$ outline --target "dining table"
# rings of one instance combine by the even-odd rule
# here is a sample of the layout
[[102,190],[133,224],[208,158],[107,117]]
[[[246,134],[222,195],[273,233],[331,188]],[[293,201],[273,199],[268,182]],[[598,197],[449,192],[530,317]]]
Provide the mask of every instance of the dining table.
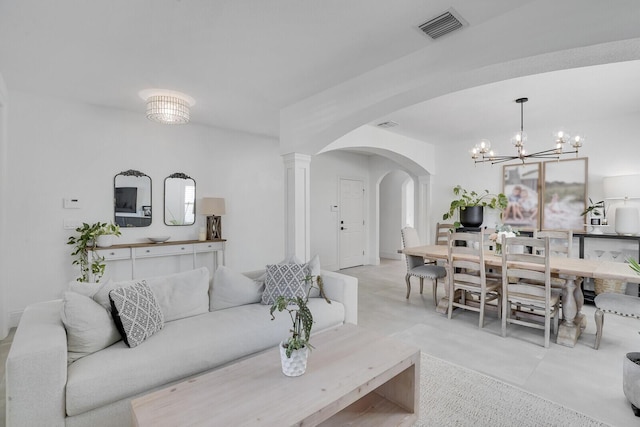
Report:
[[[582,331],[586,326],[586,318],[581,312],[584,302],[584,298],[581,286],[578,285],[578,278],[585,278],[619,280],[631,283],[640,283],[640,276],[633,271],[627,263],[593,259],[570,258],[558,256],[549,256],[551,273],[560,275],[564,280],[562,291],[562,306],[563,318],[558,328],[557,343],[570,347],[574,347]],[[424,246],[409,247],[402,250],[405,255],[420,256],[426,259],[448,261],[448,247],[444,245],[422,245]],[[484,256],[486,268],[502,268],[502,256],[497,254],[492,250],[486,250]],[[446,314],[448,309],[448,286],[446,296],[438,302],[437,311]],[[526,267],[533,267],[532,263]]]

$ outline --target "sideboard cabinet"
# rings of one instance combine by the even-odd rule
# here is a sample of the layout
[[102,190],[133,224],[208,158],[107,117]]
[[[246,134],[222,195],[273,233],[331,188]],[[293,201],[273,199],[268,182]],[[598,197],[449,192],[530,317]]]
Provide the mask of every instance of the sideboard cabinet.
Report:
[[224,255],[226,240],[218,239],[219,240],[201,241],[196,240],[182,241],[169,241],[162,243],[141,243],[116,245],[106,248],[98,248],[90,250],[97,256],[104,257],[106,265],[105,275],[103,279],[124,280],[170,274],[206,266],[209,270],[211,278],[219,265],[225,265],[225,259]]

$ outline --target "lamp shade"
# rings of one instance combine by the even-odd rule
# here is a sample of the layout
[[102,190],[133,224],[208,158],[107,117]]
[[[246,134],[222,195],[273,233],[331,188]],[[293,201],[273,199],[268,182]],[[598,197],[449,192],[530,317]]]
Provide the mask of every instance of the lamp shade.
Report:
[[618,176],[605,177],[603,180],[603,186],[605,198],[610,199],[621,199],[625,201],[624,206],[617,206],[615,214],[615,230],[618,234],[625,235],[632,235],[637,234],[640,230],[640,214],[637,207],[627,205],[627,201],[631,199],[640,199],[640,175],[622,175]]
[[226,214],[225,205],[225,198],[203,198],[200,204],[201,210],[201,214],[209,216],[210,215],[216,215],[218,216]]
[[603,189],[605,198],[610,199],[623,199],[627,198],[629,199],[640,198],[640,174],[634,175],[625,175],[605,177],[603,180]]

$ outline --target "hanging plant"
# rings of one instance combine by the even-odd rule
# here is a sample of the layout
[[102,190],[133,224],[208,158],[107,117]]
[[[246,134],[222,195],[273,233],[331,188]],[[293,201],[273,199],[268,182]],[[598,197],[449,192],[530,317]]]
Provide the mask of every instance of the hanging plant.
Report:
[[81,276],[75,280],[81,282],[89,282],[90,276],[93,275],[95,282],[99,282],[100,278],[104,275],[106,265],[102,256],[98,256],[95,251],[97,237],[101,235],[111,235],[120,236],[121,234],[119,226],[115,224],[111,223],[110,224],[98,222],[90,225],[84,222],[82,227],[77,227],[75,231],[81,235],[69,237],[67,244],[76,246],[71,254],[75,258],[71,264],[80,266]]

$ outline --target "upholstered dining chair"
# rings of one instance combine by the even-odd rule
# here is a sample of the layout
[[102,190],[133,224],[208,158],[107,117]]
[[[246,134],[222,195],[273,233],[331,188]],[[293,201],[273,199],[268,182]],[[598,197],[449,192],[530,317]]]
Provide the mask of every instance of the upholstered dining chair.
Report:
[[[482,232],[454,232],[449,235],[448,248],[449,300],[448,316],[451,320],[452,312],[454,307],[475,311],[479,313],[479,328],[483,328],[486,303],[493,300],[497,300],[498,314],[500,318],[501,280],[489,279],[486,275],[486,267],[484,259],[484,241]],[[457,300],[456,293],[459,289],[461,293],[460,300]],[[472,302],[466,298],[476,296],[479,299],[472,298]]]
[[[433,284],[433,294],[434,304],[437,305],[437,289],[438,279],[446,277],[446,268],[433,264],[425,264],[424,257],[405,254],[405,258],[407,267],[407,272],[405,278],[407,289],[406,299],[409,299],[411,288],[410,277],[418,277],[420,280],[420,292],[422,295],[424,282],[425,278],[431,280]],[[411,227],[404,227],[401,231],[403,249],[410,247],[421,246],[418,235],[415,229]]]
[[[552,288],[549,258],[550,252],[549,238],[517,237],[506,238],[503,245],[502,264],[502,299],[503,308],[502,327],[502,336],[506,338],[507,324],[511,323],[540,329],[544,330],[544,347],[549,348],[551,323],[554,319],[554,333],[557,333],[559,314],[560,291]],[[516,309],[518,316],[512,318],[512,309]],[[543,324],[539,321],[541,317],[545,318]]]

